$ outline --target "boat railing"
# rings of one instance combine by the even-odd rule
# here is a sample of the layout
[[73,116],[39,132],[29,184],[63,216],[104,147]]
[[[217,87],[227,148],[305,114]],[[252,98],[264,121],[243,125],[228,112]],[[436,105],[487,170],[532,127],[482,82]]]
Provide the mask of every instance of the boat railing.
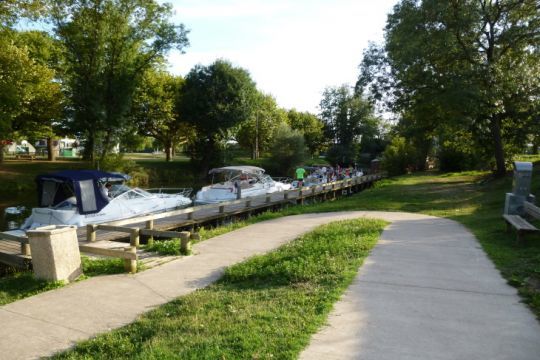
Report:
[[153,194],[167,194],[178,195],[182,195],[186,197],[190,197],[191,193],[193,192],[193,188],[165,188],[161,187],[163,188],[155,188],[145,189],[145,192],[146,191]]
[[294,180],[292,178],[288,177],[272,177],[273,180],[277,182],[288,183],[292,183]]

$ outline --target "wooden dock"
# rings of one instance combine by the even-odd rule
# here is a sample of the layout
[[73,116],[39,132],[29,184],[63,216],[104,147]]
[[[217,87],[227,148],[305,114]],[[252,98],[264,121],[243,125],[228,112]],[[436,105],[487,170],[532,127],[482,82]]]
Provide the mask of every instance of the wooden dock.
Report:
[[[132,263],[141,257],[141,250],[138,250],[141,236],[146,237],[162,237],[166,238],[175,237],[186,239],[186,234],[172,230],[187,230],[191,232],[196,232],[197,228],[209,224],[218,225],[238,217],[247,217],[257,213],[269,210],[275,210],[288,206],[313,201],[322,201],[331,200],[337,197],[351,194],[372,186],[374,182],[382,178],[380,174],[373,174],[317,185],[254,197],[207,205],[195,206],[183,209],[137,217],[103,224],[88,225],[77,230],[79,245],[81,252],[122,258]],[[31,260],[31,254],[27,236],[19,237],[0,232],[0,262],[14,267],[28,267]]]

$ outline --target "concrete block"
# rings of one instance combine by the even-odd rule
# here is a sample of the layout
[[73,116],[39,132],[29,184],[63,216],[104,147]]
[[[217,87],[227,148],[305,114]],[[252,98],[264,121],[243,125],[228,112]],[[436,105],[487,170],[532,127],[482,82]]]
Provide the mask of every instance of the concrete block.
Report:
[[32,263],[35,277],[49,281],[72,281],[79,277],[82,273],[81,261],[76,230],[76,226],[49,226],[27,231],[32,255]]

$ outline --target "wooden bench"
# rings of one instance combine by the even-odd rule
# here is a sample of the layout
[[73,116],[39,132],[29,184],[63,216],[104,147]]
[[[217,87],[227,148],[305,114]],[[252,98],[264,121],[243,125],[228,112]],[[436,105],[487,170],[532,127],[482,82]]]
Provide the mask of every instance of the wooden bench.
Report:
[[[513,226],[517,231],[517,239],[519,243],[525,234],[532,233],[540,231],[537,227],[530,223],[524,218],[519,215],[508,215],[506,214],[502,216],[506,222],[507,226],[507,231],[510,231]],[[529,202],[525,201],[524,204],[524,209],[525,217],[540,220],[540,208]]]
[[17,154],[16,157],[16,159],[27,160],[34,161],[36,157],[35,154]]

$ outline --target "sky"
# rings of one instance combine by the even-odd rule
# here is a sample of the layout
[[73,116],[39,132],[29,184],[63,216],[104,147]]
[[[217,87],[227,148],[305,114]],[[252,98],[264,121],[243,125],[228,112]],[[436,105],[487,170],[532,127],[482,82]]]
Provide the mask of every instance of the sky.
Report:
[[169,54],[170,72],[185,76],[194,65],[209,65],[219,58],[229,60],[233,65],[247,69],[259,90],[274,97],[280,107],[318,113],[323,90],[327,87],[347,84],[354,86],[359,73],[358,66],[362,59],[362,54],[369,41],[382,42],[387,15],[398,0],[166,0],[173,5],[175,22],[184,24],[190,31],[188,36],[190,44],[183,54],[175,50]]

